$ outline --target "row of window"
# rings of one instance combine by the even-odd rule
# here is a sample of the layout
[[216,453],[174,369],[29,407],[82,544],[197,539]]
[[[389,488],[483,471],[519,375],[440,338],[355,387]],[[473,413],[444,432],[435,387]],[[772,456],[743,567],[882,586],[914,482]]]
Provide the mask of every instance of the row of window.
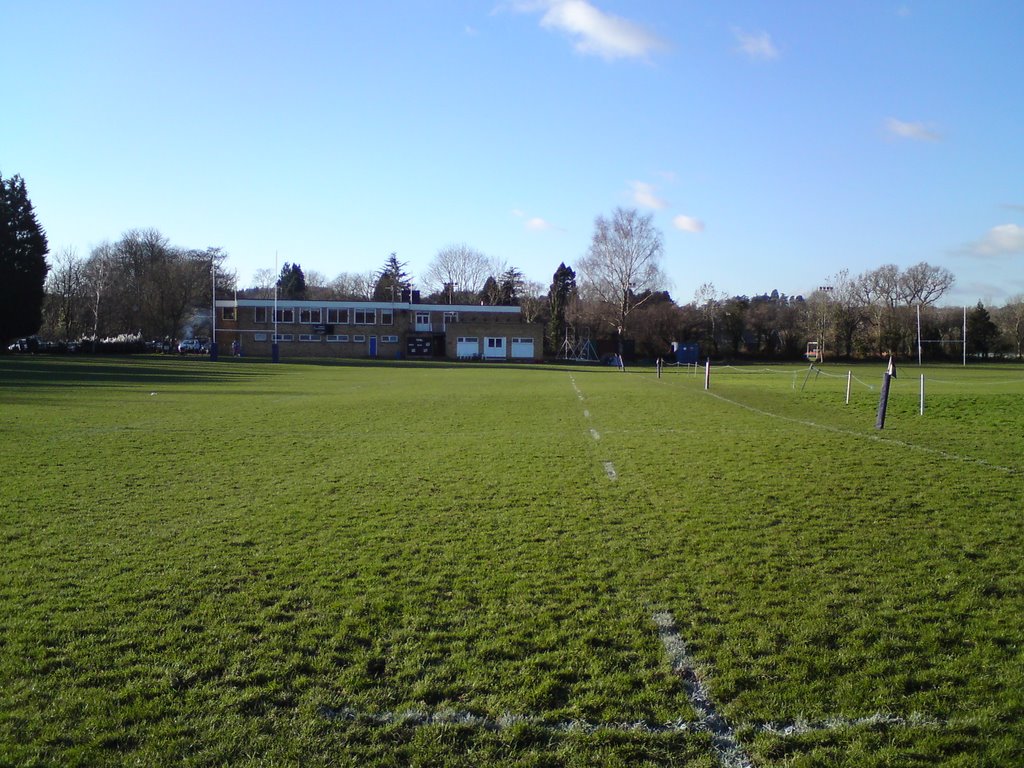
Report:
[[[326,324],[383,325],[392,325],[394,316],[393,310],[387,309],[380,310],[380,322],[378,323],[377,310],[369,309],[327,309],[314,308],[297,310],[298,323],[314,325]],[[295,324],[297,311],[293,308],[279,308],[275,311],[266,307],[254,307],[254,323],[267,323],[271,321],[284,324]],[[237,316],[235,307],[222,307],[222,316],[223,320],[235,320]]]
[[[330,334],[325,336],[318,334],[298,334],[298,342],[319,342],[323,340],[334,343],[343,342],[364,343],[368,340],[365,335]],[[297,338],[294,334],[281,334],[253,333],[253,339],[257,342],[265,342],[271,337],[273,341],[282,342],[292,342]],[[379,337],[380,342],[386,344],[390,343],[394,344],[399,342],[399,337],[395,335],[385,335]]]
[[[298,308],[298,323],[315,325],[324,324],[332,324],[377,325],[377,310],[371,309],[329,308],[325,310],[321,308]],[[267,307],[254,307],[254,323],[267,323],[269,317],[274,317],[277,323],[296,323],[296,309],[290,307],[278,308],[276,311]],[[393,309],[380,309],[380,325],[393,325]],[[237,319],[236,307],[222,307],[222,319],[232,321]],[[429,325],[431,321],[429,312],[416,312],[415,321],[418,325]],[[458,312],[443,312],[445,324],[458,322]]]

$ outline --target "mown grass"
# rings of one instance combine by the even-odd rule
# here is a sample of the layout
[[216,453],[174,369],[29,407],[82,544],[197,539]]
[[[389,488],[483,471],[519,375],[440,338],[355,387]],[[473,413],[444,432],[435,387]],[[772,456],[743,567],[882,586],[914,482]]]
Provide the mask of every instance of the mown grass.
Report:
[[[716,370],[708,394],[700,376],[591,368],[470,366],[302,365],[155,358],[123,361],[5,358],[0,367],[0,764],[716,765],[710,737],[698,731],[649,732],[585,726],[692,721],[696,717],[661,648],[650,615],[671,610],[721,709],[758,765],[1003,765],[1024,763],[1021,544],[1023,377],[1012,368],[926,370],[926,415],[918,416],[916,369],[895,381],[885,431],[873,429],[881,367],[862,370],[850,405],[844,405],[845,368],[804,379],[805,369]],[[862,718],[879,712],[918,718],[924,725],[846,727],[784,738],[758,730],[759,723]],[[466,721],[421,724],[388,716],[411,712],[464,714]]]

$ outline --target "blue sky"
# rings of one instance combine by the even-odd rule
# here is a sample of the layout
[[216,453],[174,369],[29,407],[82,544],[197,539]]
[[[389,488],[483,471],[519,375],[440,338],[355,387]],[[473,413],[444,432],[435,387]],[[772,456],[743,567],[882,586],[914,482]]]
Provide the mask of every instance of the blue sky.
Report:
[[418,277],[439,249],[463,242],[547,285],[560,261],[573,266],[588,248],[595,217],[625,205],[652,214],[665,239],[664,266],[674,298],[685,303],[704,282],[727,294],[808,293],[843,268],[855,275],[890,262],[905,267],[923,260],[952,270],[958,285],[943,303],[1001,302],[1024,291],[1024,8],[1019,0],[964,2],[698,2],[639,0],[420,0],[360,2],[119,1],[73,2],[0,0],[4,44],[0,49],[0,174],[22,174],[53,251],[72,246],[82,255],[131,228],[156,227],[178,246],[223,246],[244,287],[256,270],[291,261],[328,276],[377,269],[393,251]]

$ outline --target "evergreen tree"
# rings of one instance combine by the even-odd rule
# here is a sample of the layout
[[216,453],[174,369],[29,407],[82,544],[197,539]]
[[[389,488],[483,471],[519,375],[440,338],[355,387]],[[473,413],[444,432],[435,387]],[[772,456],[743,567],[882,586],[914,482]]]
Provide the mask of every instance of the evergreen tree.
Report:
[[486,280],[480,292],[479,297],[480,304],[490,306],[498,305],[501,300],[501,288],[498,282],[493,276],[489,276]]
[[1000,335],[999,329],[987,309],[980,300],[967,316],[967,339],[968,353],[976,355],[985,356],[994,351]]
[[279,289],[281,298],[290,299],[300,299],[304,298],[306,291],[306,287],[305,276],[299,264],[289,264],[287,261],[282,268],[277,284]]
[[0,175],[0,341],[5,349],[10,339],[36,333],[41,325],[45,283],[48,267],[45,256],[48,252],[47,238],[37,220],[23,180],[18,174],[5,181]]
[[547,334],[548,348],[550,353],[557,353],[565,339],[566,323],[566,315],[569,304],[577,289],[575,272],[562,262],[554,274],[548,296],[550,307],[550,318]]
[[398,261],[396,253],[391,253],[383,266],[376,274],[377,279],[373,294],[373,301],[396,301],[401,299],[402,291],[412,287],[412,282],[406,270],[407,263]]
[[513,267],[510,267],[502,274],[499,285],[499,304],[507,306],[514,306],[519,304],[519,300],[524,284],[524,276],[519,270]]

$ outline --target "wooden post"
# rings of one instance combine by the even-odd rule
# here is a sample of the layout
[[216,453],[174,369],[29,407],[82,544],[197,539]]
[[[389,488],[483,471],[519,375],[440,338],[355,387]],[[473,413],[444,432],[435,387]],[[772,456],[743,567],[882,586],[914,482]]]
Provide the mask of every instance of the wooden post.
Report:
[[884,427],[891,377],[890,373],[887,370],[883,375],[883,380],[879,404],[876,419],[876,429],[882,430]]

